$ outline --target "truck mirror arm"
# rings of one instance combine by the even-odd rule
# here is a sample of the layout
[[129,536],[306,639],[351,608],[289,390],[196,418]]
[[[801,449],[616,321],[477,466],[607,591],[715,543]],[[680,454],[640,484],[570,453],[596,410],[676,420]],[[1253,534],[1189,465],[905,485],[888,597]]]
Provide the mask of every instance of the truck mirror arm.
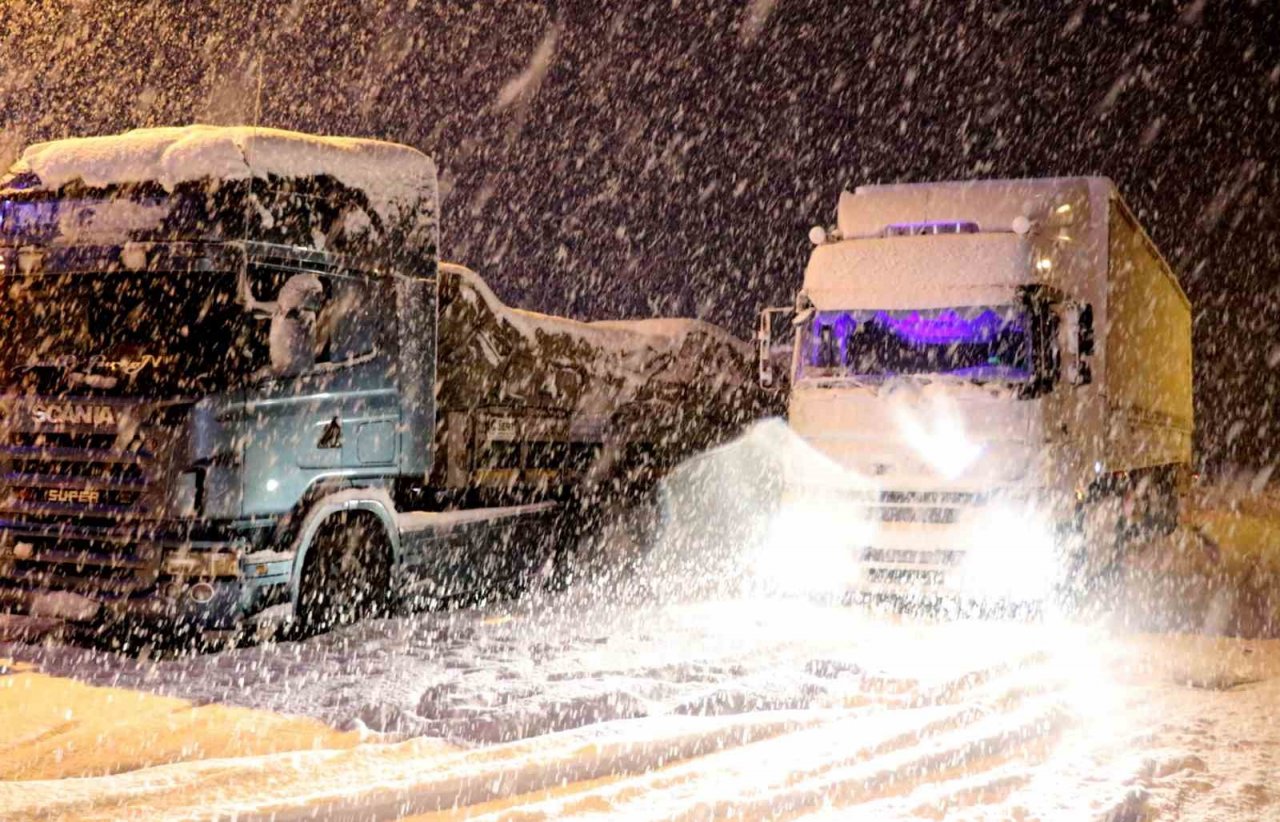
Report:
[[773,359],[773,349],[777,340],[779,327],[785,327],[787,323],[775,322],[777,318],[796,314],[795,309],[791,307],[769,307],[759,312],[756,336],[757,348],[758,382],[762,388],[770,390],[778,388],[778,377]]
[[1031,400],[1049,393],[1062,380],[1065,370],[1069,381],[1074,379],[1074,358],[1063,354],[1069,354],[1073,347],[1071,341],[1063,339],[1063,328],[1070,325],[1069,312],[1063,309],[1070,304],[1059,289],[1039,284],[1019,288],[1021,300],[1026,309],[1030,328],[1030,351],[1032,378],[1023,387],[1019,395]]
[[1074,386],[1086,385],[1092,382],[1091,358],[1094,353],[1094,341],[1093,312],[1091,304],[1068,301],[1063,305],[1061,342],[1065,356],[1064,367],[1068,383]]
[[1095,352],[1095,336],[1094,331],[1093,308],[1091,304],[1086,303],[1079,310],[1079,328],[1078,332],[1079,352],[1082,357],[1091,357]]

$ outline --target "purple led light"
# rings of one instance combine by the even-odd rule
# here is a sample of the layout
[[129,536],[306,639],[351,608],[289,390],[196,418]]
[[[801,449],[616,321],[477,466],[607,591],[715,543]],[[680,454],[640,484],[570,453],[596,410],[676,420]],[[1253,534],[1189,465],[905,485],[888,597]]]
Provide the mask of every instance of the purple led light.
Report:
[[[916,374],[954,374],[975,379],[1023,380],[1028,374],[1022,359],[1026,343],[1026,319],[1015,306],[974,306],[944,309],[823,311],[815,315],[807,335],[805,365],[821,369],[860,368],[865,375]],[[855,349],[858,353],[857,365],[851,359]]]
[[0,184],[0,188],[11,190],[21,191],[33,189],[39,186],[41,181],[38,176],[30,172],[17,174]]
[[989,308],[973,318],[965,318],[956,311],[948,309],[934,316],[927,316],[915,311],[899,318],[882,311],[876,313],[875,321],[891,330],[913,344],[944,344],[986,342],[994,337],[1005,327],[1021,332],[1020,324],[1009,322]]
[[977,233],[981,230],[977,224],[971,221],[955,220],[940,220],[909,223],[898,223],[887,226],[884,231],[885,236],[911,236],[949,234],[960,234]]

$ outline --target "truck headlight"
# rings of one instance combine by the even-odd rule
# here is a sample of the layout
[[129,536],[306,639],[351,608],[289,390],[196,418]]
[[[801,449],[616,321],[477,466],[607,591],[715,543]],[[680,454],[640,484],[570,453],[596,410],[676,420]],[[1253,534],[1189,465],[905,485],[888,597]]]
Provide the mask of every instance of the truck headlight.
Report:
[[768,521],[762,542],[756,551],[751,567],[757,579],[774,592],[794,594],[841,594],[848,590],[858,579],[857,551],[872,543],[876,524],[868,518],[866,508],[839,495],[812,494],[791,496]]
[[1047,518],[1033,506],[1012,504],[1000,500],[982,512],[972,523],[963,569],[963,590],[976,596],[1033,600],[1042,599],[1050,594],[1058,572],[1058,561],[1053,530]]

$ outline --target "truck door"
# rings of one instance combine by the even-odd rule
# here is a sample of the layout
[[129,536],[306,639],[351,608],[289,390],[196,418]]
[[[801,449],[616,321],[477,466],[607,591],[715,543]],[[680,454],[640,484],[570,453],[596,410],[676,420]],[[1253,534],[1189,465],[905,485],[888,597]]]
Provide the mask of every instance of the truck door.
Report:
[[384,302],[372,298],[372,281],[356,274],[250,267],[256,297],[273,289],[275,299],[262,303],[263,322],[267,325],[268,365],[249,388],[246,400],[246,433],[243,446],[245,516],[280,514],[291,509],[315,481],[323,477],[367,476],[393,472],[398,451],[396,433],[400,410],[390,368],[394,343]]

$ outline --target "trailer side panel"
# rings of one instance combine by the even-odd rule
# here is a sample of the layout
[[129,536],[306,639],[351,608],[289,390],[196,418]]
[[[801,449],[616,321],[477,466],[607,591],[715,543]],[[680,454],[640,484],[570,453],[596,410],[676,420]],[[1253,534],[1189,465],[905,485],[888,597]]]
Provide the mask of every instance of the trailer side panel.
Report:
[[1108,308],[1105,333],[1106,391],[1108,408],[1107,455],[1108,470],[1126,470],[1157,465],[1190,464],[1193,427],[1190,306],[1172,272],[1120,200],[1112,198],[1109,225]]

